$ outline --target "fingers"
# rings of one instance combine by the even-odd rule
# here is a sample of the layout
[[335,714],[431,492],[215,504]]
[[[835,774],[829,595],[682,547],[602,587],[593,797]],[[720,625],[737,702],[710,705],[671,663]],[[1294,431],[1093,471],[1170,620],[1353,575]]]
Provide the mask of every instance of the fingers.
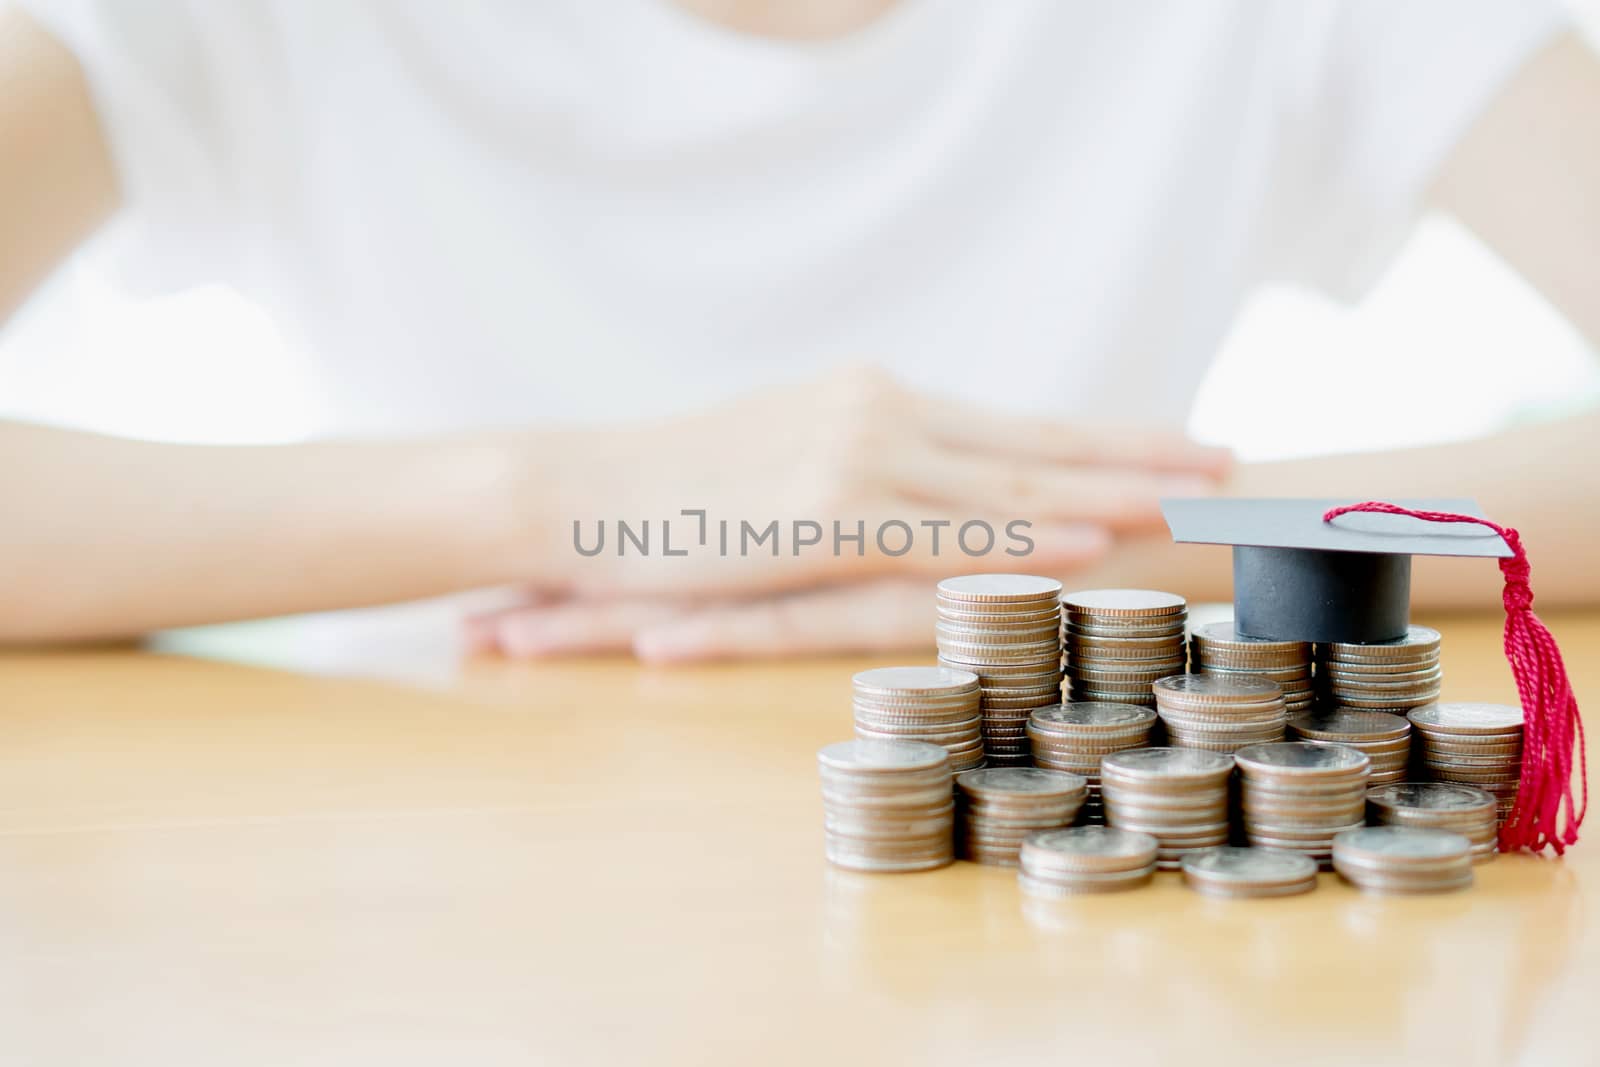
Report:
[[[812,551],[839,554],[841,566],[829,568],[859,581],[909,574],[944,576],[953,574],[1024,570],[1039,573],[1067,572],[1082,569],[1102,560],[1113,548],[1113,535],[1104,523],[997,518],[992,511],[977,517],[932,511],[926,502],[904,499],[897,505],[879,505],[864,519],[844,524],[852,534],[861,533],[861,543],[834,544],[831,531]],[[819,573],[804,584],[815,585],[824,580]]]
[[891,481],[893,489],[914,498],[952,506],[979,502],[984,510],[1048,521],[1103,526],[1117,532],[1136,532],[1156,528],[1162,521],[1159,504],[1162,497],[1206,495],[1216,489],[1212,481],[1200,475],[1056,464],[1029,459],[932,447],[907,449],[881,458],[883,476]]
[[1038,461],[1195,474],[1215,479],[1223,476],[1233,464],[1229,450],[1197,444],[1180,433],[1128,425],[1063,420],[996,412],[937,397],[918,397],[915,403],[921,425],[931,438],[954,451],[1020,456]]
[[515,659],[532,659],[556,656],[630,651],[637,633],[649,626],[663,624],[694,609],[691,601],[638,599],[618,601],[575,601],[547,606],[522,606],[467,620],[469,646],[475,651],[497,653]]
[[632,645],[639,659],[657,664],[854,652],[876,652],[930,648],[934,626],[934,597],[926,581],[892,579],[709,608],[641,628]]

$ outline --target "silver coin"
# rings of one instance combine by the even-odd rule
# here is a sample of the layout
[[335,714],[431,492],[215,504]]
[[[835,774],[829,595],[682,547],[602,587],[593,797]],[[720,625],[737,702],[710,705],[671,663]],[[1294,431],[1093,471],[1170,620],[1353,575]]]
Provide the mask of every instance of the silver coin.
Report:
[[1510,733],[1520,730],[1524,723],[1523,710],[1515,704],[1475,703],[1439,703],[1413,709],[1407,717],[1419,728],[1431,728],[1439,731],[1476,734],[1493,733]]
[[1129,749],[1104,757],[1101,764],[1103,775],[1118,775],[1134,778],[1172,779],[1177,778],[1210,778],[1230,773],[1235,765],[1231,757],[1190,748],[1168,747]]
[[1385,713],[1342,708],[1297,717],[1288,724],[1291,728],[1303,732],[1309,737],[1343,738],[1347,737],[1372,740],[1404,737],[1412,731],[1408,719]]
[[824,769],[846,772],[894,772],[918,770],[934,770],[948,764],[948,756],[943,748],[927,742],[856,739],[829,744],[817,752],[819,763]]
[[1379,857],[1399,863],[1414,861],[1422,862],[1466,856],[1472,844],[1465,836],[1441,830],[1389,825],[1364,827],[1343,832],[1334,838],[1334,848],[1361,855]]
[[1244,885],[1270,884],[1314,878],[1317,870],[1315,862],[1298,853],[1279,852],[1268,849],[1224,846],[1191,853],[1183,858],[1183,871],[1205,878]]
[[956,778],[957,787],[964,791],[983,794],[1023,794],[1055,796],[1080,793],[1086,788],[1086,780],[1081,776],[1066,772],[1035,768],[993,768],[966,772]]
[[1055,854],[1064,857],[1077,856],[1137,860],[1144,862],[1146,857],[1153,858],[1158,846],[1156,839],[1151,835],[1108,827],[1072,827],[1068,828],[1038,831],[1028,837],[1024,844],[1029,851]]
[[1442,813],[1492,811],[1495,802],[1493,796],[1482,790],[1468,785],[1438,782],[1403,782],[1371,788],[1367,795],[1369,803],[1381,808]]
[[1030,721],[1042,727],[1092,728],[1105,727],[1150,727],[1156,720],[1156,714],[1150,709],[1137,705],[1109,702],[1069,702],[1050,705],[1035,709],[1030,717]]
[[1329,655],[1336,657],[1343,654],[1358,656],[1371,656],[1394,652],[1403,652],[1434,647],[1440,644],[1441,636],[1438,631],[1425,626],[1411,625],[1404,636],[1390,641],[1369,643],[1329,643],[1323,646]]
[[1230,675],[1201,674],[1197,675],[1176,675],[1160,679],[1153,686],[1158,699],[1168,694],[1196,702],[1234,703],[1259,702],[1281,696],[1281,688],[1269,679],[1248,675]]
[[1123,589],[1097,589],[1072,592],[1062,595],[1063,606],[1068,610],[1094,615],[1121,616],[1167,616],[1186,611],[1187,601],[1179,595],[1153,590]]
[[971,672],[936,666],[906,666],[878,668],[859,672],[853,678],[853,684],[859,689],[877,692],[913,695],[941,695],[970,690],[978,685],[978,676]]
[[947,578],[939,582],[937,592],[948,599],[960,601],[993,601],[1008,602],[1038,600],[1048,597],[1058,597],[1063,588],[1058,580],[1037,576],[1014,574],[976,574]]
[[1355,748],[1338,744],[1315,744],[1307,742],[1279,742],[1250,746],[1239,751],[1235,758],[1242,772],[1273,775],[1284,774],[1328,774],[1353,773],[1370,768],[1370,757]]
[[1281,651],[1310,654],[1311,648],[1309,643],[1289,640],[1253,637],[1239,633],[1233,620],[1206,623],[1193,629],[1193,637],[1196,642],[1221,648],[1235,648],[1251,651]]

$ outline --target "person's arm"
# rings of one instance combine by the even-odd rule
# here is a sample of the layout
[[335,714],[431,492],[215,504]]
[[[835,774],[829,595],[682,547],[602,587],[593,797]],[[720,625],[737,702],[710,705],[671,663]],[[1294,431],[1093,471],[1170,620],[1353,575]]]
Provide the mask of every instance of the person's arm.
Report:
[[116,210],[119,196],[112,163],[82,74],[71,53],[27,16],[0,5],[0,326],[48,274]]
[[[454,589],[515,574],[503,499],[505,465],[499,445],[462,441],[422,446],[322,445],[279,449],[203,448],[150,444],[0,422],[0,641],[114,636],[171,624],[376,601]],[[0,11],[0,325],[75,248],[113,214],[119,202],[116,178],[82,74],[72,54],[20,11]]]
[[1600,56],[1575,33],[1563,37],[1534,57],[1497,97],[1446,160],[1430,192],[1429,204],[1458,218],[1503,257],[1600,349],[1600,164]]
[[[1451,212],[1482,236],[1598,345],[1600,336],[1600,59],[1575,36],[1568,36],[1534,57],[1469,131],[1445,163],[1430,196],[1431,206]],[[1371,498],[1473,496],[1490,516],[1523,532],[1535,570],[1533,583],[1541,607],[1600,603],[1600,553],[1594,548],[1600,528],[1600,414],[1592,413],[1474,441],[1422,448],[1239,466],[1221,490],[1229,495]],[[932,642],[933,604],[930,581],[889,578],[838,588],[714,603],[643,601],[574,602],[514,608],[475,620],[470,632],[480,646],[519,656],[631,650],[648,659],[676,660],[821,653],[856,650],[924,649]],[[1066,575],[1075,587],[1148,587],[1177,591],[1198,602],[1231,599],[1231,553],[1212,546],[1174,546],[1163,529],[1122,539],[1097,563]],[[1419,608],[1492,608],[1498,603],[1499,573],[1491,561],[1420,558],[1414,568],[1414,601]],[[1014,560],[1011,569],[1057,574],[1044,559]]]
[[[707,550],[694,559],[578,554],[570,541],[573,521],[654,520],[696,507],[733,522],[899,520],[1035,517],[1036,558],[1063,570],[1100,557],[1115,533],[1151,528],[1160,493],[1208,487],[1228,464],[1225,455],[1170,434],[1119,427],[1114,434],[1046,419],[1017,419],[913,393],[871,372],[847,372],[738,399],[714,411],[633,427],[498,433],[451,439],[240,448],[155,444],[0,422],[0,643],[126,636],[168,626],[394,600],[506,582],[591,596],[749,596],[874,576],[992,567],[982,558],[932,556],[926,536],[904,557],[878,551],[722,557]],[[117,181],[77,62],[49,34],[20,14],[0,14],[0,315],[20,305],[43,278],[118,207]]]

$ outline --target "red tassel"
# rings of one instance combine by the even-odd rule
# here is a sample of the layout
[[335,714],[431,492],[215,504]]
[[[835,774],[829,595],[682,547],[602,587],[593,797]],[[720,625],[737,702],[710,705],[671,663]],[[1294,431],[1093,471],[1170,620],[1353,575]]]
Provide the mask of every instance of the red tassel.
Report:
[[[1559,650],[1550,632],[1533,611],[1529,561],[1517,531],[1477,517],[1451,513],[1414,510],[1376,501],[1332,508],[1323,516],[1325,523],[1350,512],[1370,512],[1406,516],[1429,522],[1479,524],[1501,535],[1513,554],[1499,561],[1505,581],[1503,600],[1507,616],[1504,628],[1504,648],[1514,676],[1524,714],[1524,746],[1519,786],[1511,813],[1499,833],[1499,848],[1506,853],[1523,847],[1537,852],[1549,845],[1558,855],[1575,842],[1587,809],[1587,774],[1582,718]],[[1575,805],[1572,787],[1573,755],[1577,748],[1582,802]]]

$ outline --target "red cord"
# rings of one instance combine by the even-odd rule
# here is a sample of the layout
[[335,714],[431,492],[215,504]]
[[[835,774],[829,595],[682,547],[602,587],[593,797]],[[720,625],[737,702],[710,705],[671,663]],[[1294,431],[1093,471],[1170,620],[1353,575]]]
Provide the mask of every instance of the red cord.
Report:
[[[1498,561],[1505,580],[1503,598],[1506,614],[1504,645],[1524,711],[1524,744],[1519,787],[1511,813],[1499,832],[1500,851],[1524,848],[1537,852],[1550,845],[1558,855],[1575,843],[1588,806],[1587,773],[1582,718],[1559,650],[1550,632],[1533,611],[1529,561],[1517,530],[1477,517],[1445,512],[1420,511],[1376,501],[1332,508],[1322,517],[1326,523],[1346,513],[1365,512],[1406,516],[1430,522],[1479,524],[1502,536],[1513,555]],[[1582,802],[1575,805],[1572,787],[1573,753],[1577,749]]]

